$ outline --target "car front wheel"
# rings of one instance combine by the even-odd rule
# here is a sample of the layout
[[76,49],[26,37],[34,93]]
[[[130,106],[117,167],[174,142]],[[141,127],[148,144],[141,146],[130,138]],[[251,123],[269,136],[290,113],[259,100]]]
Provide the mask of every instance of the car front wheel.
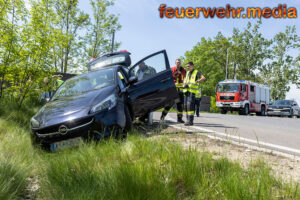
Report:
[[127,133],[131,130],[132,126],[132,118],[130,114],[129,110],[127,106],[125,106],[125,111],[124,109],[126,119],[126,123],[124,128],[121,134],[122,134],[122,139],[125,139],[127,137]]
[[287,117],[292,118],[293,118],[294,114],[293,110],[291,108],[290,115]]

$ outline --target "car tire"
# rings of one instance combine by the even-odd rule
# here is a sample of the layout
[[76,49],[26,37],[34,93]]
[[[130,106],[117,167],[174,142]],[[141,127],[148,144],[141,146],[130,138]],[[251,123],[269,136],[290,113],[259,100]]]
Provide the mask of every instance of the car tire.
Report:
[[227,110],[223,109],[221,109],[221,114],[226,114],[227,112]]
[[294,114],[292,109],[291,108],[290,115],[287,117],[292,118],[293,118]]
[[121,139],[126,139],[127,137],[127,133],[131,130],[132,126],[132,118],[130,114],[129,110],[127,106],[125,106],[124,111],[126,119],[125,127],[123,129],[121,133],[122,135],[121,134]]

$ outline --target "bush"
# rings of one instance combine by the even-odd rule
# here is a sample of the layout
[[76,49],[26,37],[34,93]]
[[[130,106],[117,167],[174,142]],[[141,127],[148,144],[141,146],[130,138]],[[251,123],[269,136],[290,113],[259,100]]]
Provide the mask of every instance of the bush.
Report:
[[220,111],[220,110],[216,105],[216,98],[212,96],[211,99],[211,105],[210,112],[215,113],[219,113]]

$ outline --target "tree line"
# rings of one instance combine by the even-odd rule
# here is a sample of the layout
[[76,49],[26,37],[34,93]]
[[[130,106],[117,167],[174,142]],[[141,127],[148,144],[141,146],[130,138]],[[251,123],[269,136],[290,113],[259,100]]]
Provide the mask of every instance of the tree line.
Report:
[[[89,59],[95,57],[110,50],[111,36],[111,30],[119,30],[121,27],[118,21],[118,16],[110,13],[107,9],[114,4],[114,0],[89,0],[92,11],[91,16],[80,9],[78,0],[0,0],[0,101],[6,98],[17,102],[21,106],[25,99],[30,99],[30,97],[39,95],[37,88],[42,85],[43,78],[49,76],[54,72],[74,72],[80,69],[81,66],[85,66]],[[119,43],[115,43],[115,49],[119,47]]]
[[[185,52],[185,54],[182,58],[186,61],[193,61],[195,65],[207,78],[205,84],[202,84],[203,94],[210,96],[215,96],[215,89],[219,81],[225,80],[226,66],[228,66],[227,79],[247,80],[269,85],[271,88],[271,100],[285,99],[287,93],[290,89],[289,84],[291,83],[300,85],[300,53],[299,55],[300,41],[299,36],[297,35],[295,26],[287,26],[284,32],[276,33],[273,38],[269,39],[264,38],[260,30],[262,23],[263,22],[259,21],[254,24],[248,23],[246,27],[242,30],[234,28],[231,36],[226,37],[219,32],[214,38],[203,38],[190,50]],[[297,51],[298,56],[290,56],[291,50]]]

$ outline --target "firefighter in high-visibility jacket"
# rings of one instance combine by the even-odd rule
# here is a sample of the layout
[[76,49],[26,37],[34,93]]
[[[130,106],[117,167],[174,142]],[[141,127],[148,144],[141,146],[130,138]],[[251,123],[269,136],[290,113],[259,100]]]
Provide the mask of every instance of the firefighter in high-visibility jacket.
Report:
[[[173,76],[173,77],[180,101],[176,104],[177,114],[177,122],[180,123],[184,123],[183,119],[182,121],[183,113],[184,100],[183,89],[183,84],[186,73],[185,69],[181,66],[181,60],[179,59],[178,58],[175,62],[176,66],[175,66],[171,68]],[[172,106],[168,106],[164,108],[164,109],[161,116],[161,121],[163,121],[165,117],[168,113],[171,107]]]
[[188,62],[186,66],[187,66],[187,73],[184,82],[183,93],[184,91],[184,106],[186,113],[187,120],[185,124],[187,126],[193,125],[194,116],[195,110],[195,97],[199,89],[199,84],[205,80],[206,79],[198,70],[194,69],[194,65],[193,62]]

